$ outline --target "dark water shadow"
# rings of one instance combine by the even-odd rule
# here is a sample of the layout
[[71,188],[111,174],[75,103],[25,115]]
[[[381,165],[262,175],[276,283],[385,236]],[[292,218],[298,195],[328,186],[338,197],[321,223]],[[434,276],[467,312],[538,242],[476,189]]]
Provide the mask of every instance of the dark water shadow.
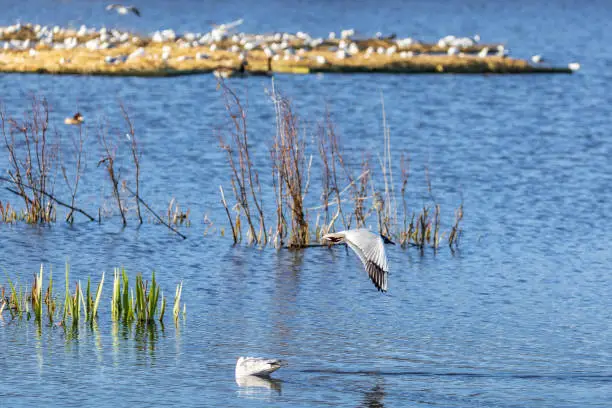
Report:
[[551,373],[547,374],[531,373],[522,373],[500,372],[491,373],[479,372],[449,372],[427,371],[387,371],[365,370],[357,370],[353,371],[343,370],[305,369],[300,372],[307,373],[368,376],[400,376],[435,377],[461,377],[468,378],[527,379],[554,380],[552,381],[565,380],[569,381],[578,380],[583,380],[601,382],[612,382],[612,374],[566,373]]

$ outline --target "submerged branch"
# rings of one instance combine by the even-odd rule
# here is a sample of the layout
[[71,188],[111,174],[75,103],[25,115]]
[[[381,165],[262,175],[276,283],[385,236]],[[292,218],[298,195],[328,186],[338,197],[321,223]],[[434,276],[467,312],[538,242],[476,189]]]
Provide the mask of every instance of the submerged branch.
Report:
[[[3,181],[11,183],[21,188],[26,188],[31,190],[37,193],[44,195],[56,203],[61,206],[80,213],[85,216],[91,221],[95,221],[94,217],[85,212],[85,211],[64,202],[60,200],[53,195],[45,191],[40,190],[34,187],[15,181],[11,179],[0,176],[0,181]],[[29,200],[27,196],[22,195],[23,193],[10,189],[7,189],[17,195]]]
[[125,186],[123,187],[131,194],[141,203],[145,206],[145,208],[151,212],[161,223],[181,237],[181,238],[186,239],[187,237],[174,228],[163,220],[140,196],[135,194],[129,187]]

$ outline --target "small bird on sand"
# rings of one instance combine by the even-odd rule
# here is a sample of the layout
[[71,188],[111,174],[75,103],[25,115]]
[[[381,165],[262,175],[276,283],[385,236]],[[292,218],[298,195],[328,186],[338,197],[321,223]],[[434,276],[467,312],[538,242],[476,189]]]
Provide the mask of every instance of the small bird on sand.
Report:
[[117,13],[122,15],[126,15],[130,12],[134,13],[136,16],[140,17],[141,15],[139,10],[134,6],[126,6],[118,4],[111,4],[106,7],[107,12],[108,11],[113,10],[113,9],[117,11]]
[[267,377],[272,373],[282,367],[288,365],[286,361],[278,359],[271,359],[252,357],[239,357],[237,361],[235,372],[236,377],[251,376]]
[[78,112],[72,117],[65,118],[64,123],[67,125],[81,125],[84,121],[84,119],[80,112]]
[[372,232],[364,228],[356,229],[327,234],[322,237],[322,241],[333,244],[340,243],[345,243],[357,254],[364,265],[367,272],[372,281],[378,290],[383,292],[387,291],[387,281],[389,268],[384,247],[385,243],[395,244],[387,238]]

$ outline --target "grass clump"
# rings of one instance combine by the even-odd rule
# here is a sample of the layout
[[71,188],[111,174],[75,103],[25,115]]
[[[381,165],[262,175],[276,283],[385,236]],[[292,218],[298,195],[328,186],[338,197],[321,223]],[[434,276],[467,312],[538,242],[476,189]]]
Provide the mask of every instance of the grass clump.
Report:
[[[135,321],[143,323],[149,323],[154,322],[156,318],[163,323],[167,302],[155,277],[155,272],[152,273],[150,288],[148,281],[143,280],[142,274],[137,274],[135,280],[135,291],[130,289],[129,284],[129,280],[125,269],[115,268],[111,306],[111,316],[114,321],[122,320],[128,323]],[[177,286],[175,300],[175,309],[179,303],[182,290],[182,282]],[[174,320],[177,324],[180,317],[178,313],[174,313]]]
[[[124,268],[115,268],[111,302],[111,320],[116,321],[146,323],[152,323],[157,319],[163,323],[167,302],[153,271],[150,285],[143,279],[142,274],[137,274],[135,280],[135,290],[130,289],[128,276]],[[34,275],[33,283],[28,287],[20,285],[7,278],[9,287],[8,294],[4,286],[0,286],[0,319],[5,309],[9,311],[12,320],[25,317],[28,321],[33,315],[36,322],[42,323],[45,307],[50,324],[54,323],[58,303],[53,294],[53,282],[52,273],[49,274],[49,281],[45,292],[43,285],[43,266],[41,265],[40,273]],[[84,294],[81,282],[77,281],[72,292],[70,288],[70,266],[66,263],[65,274],[65,286],[63,300],[63,304],[60,308],[60,320],[58,324],[65,327],[71,322],[76,327],[83,318],[92,325],[97,321],[99,314],[99,307],[102,301],[105,276],[104,272],[95,290],[88,276]],[[173,316],[177,325],[180,317],[182,282],[176,287]],[[183,314],[186,306],[183,304]]]

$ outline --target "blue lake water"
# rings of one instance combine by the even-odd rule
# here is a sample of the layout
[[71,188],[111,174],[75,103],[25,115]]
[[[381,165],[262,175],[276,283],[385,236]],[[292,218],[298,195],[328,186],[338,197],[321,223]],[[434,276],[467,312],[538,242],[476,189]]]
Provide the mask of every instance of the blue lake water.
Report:
[[[0,75],[0,100],[9,113],[24,112],[31,92],[49,99],[52,121],[65,142],[74,134],[61,121],[79,109],[86,118],[88,157],[78,202],[95,214],[101,201],[110,203],[110,185],[97,165],[100,156],[96,128],[104,122],[114,135],[124,131],[117,100],[122,100],[130,110],[143,151],[142,196],[162,212],[173,197],[191,213],[192,226],[180,229],[189,237],[183,241],[150,221],[138,228],[132,214],[125,229],[116,215],[98,225],[78,218],[73,226],[59,221],[51,226],[0,225],[0,283],[7,275],[29,281],[42,262],[60,278],[66,260],[71,264],[73,280],[111,274],[113,266],[125,266],[129,273],[156,271],[167,296],[182,279],[188,314],[176,329],[171,322],[148,329],[111,323],[109,301],[102,305],[97,331],[84,325],[76,331],[22,321],[0,320],[0,407],[35,406],[418,406],[607,406],[612,400],[612,299],[610,232],[612,225],[612,153],[610,115],[612,96],[610,9],[608,2],[546,1],[418,1],[357,4],[353,2],[171,2],[152,1],[140,4],[143,18],[122,18],[104,13],[105,2],[35,1],[4,6],[0,25],[22,22],[131,28],[144,33],[163,28],[206,32],[208,21],[222,22],[244,17],[243,31],[302,30],[321,35],[350,26],[367,35],[380,31],[432,41],[446,34],[481,35],[486,41],[507,43],[513,55],[525,57],[539,52],[559,66],[577,60],[583,67],[576,75],[499,76],[369,75],[277,76],[274,84],[293,100],[305,132],[310,135],[329,106],[346,158],[359,163],[366,151],[374,164],[382,153],[381,94],[385,103],[395,165],[403,152],[410,157],[409,205],[416,209],[428,199],[424,168],[429,167],[434,197],[441,204],[444,230],[448,230],[455,209],[463,199],[465,215],[459,252],[387,248],[391,271],[388,294],[377,293],[355,256],[342,248],[293,251],[236,246],[219,230],[228,228],[218,192],[219,184],[230,189],[227,167],[217,139],[228,119],[213,75],[160,79],[19,75]],[[230,80],[239,94],[248,96],[249,128],[257,163],[265,162],[275,129],[269,79]],[[241,387],[234,380],[234,363],[239,354],[286,358],[290,365],[274,375],[281,381]],[[3,174],[8,166],[4,147],[0,159]],[[18,201],[2,188],[0,200]],[[206,236],[205,215],[214,223]],[[108,282],[103,297],[111,298]],[[271,176],[262,171],[264,185]]]

